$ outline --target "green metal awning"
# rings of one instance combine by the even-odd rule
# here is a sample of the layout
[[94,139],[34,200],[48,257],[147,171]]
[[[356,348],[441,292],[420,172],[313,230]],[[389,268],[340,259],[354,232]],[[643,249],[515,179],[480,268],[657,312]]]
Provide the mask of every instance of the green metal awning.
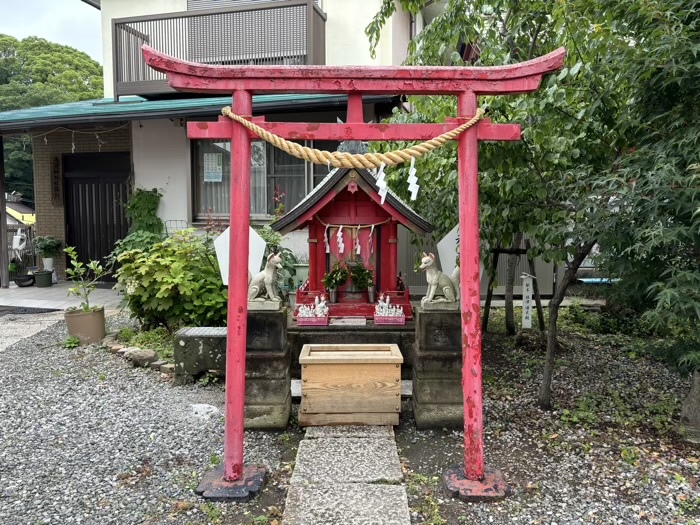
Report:
[[[231,97],[219,97],[149,100],[135,96],[122,96],[117,103],[112,99],[100,99],[14,110],[0,113],[0,135],[16,134],[58,126],[75,125],[89,125],[110,122],[162,118],[186,118],[212,116],[220,114],[221,108],[231,104]],[[254,112],[258,114],[263,112],[316,109],[339,107],[346,107],[347,97],[343,95],[286,94],[253,96]],[[383,97],[366,97],[365,102],[389,102],[391,98]]]

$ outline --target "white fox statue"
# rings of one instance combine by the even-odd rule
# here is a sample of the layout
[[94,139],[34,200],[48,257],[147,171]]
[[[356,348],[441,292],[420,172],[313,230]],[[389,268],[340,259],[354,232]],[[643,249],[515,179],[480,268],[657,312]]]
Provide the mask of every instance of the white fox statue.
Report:
[[427,293],[421,300],[421,304],[442,302],[451,303],[458,302],[460,297],[460,270],[459,266],[455,267],[451,277],[445,274],[437,268],[435,255],[431,253],[427,254],[423,251],[421,262],[419,269],[426,272],[428,287]]
[[252,277],[249,271],[249,278],[248,301],[274,301],[279,299],[279,293],[277,287],[278,270],[282,268],[283,259],[281,253],[273,254],[268,256],[264,270]]

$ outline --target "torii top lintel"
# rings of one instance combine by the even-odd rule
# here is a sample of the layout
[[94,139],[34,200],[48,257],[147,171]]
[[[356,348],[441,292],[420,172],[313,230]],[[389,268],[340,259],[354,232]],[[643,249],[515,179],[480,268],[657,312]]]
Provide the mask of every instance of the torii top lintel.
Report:
[[198,64],[174,58],[159,52],[146,44],[142,48],[145,61],[150,67],[167,75],[169,85],[177,91],[196,92],[226,95],[238,90],[248,91],[253,94],[274,93],[328,93],[405,95],[454,95],[469,92],[479,95],[517,94],[531,92],[538,88],[543,75],[561,68],[565,58],[565,48],[560,48],[548,54],[519,64],[491,67],[373,66],[234,66]]

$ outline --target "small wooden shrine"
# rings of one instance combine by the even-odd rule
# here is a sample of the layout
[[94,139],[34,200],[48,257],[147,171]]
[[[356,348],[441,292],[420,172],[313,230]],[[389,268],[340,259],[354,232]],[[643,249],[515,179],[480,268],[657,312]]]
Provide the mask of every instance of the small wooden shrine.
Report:
[[[402,225],[416,233],[424,235],[433,231],[432,225],[422,218],[390,190],[382,200],[375,176],[367,170],[341,168],[333,170],[302,202],[270,226],[282,234],[308,227],[309,257],[309,278],[296,293],[297,304],[311,304],[319,294],[328,294],[321,281],[337,261],[344,261],[350,266],[361,263],[373,272],[377,299],[382,294],[389,296],[392,304],[401,305],[408,319],[412,317],[408,288],[404,285],[398,271],[398,224]],[[329,316],[334,317],[362,316],[372,319],[375,303],[370,303],[367,290],[354,290],[352,282],[349,278],[347,283],[338,289],[338,303],[330,304]]]

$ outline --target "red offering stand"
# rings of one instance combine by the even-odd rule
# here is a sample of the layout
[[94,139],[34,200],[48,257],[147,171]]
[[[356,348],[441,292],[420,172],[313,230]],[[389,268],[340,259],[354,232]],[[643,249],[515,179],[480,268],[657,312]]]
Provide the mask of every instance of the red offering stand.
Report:
[[403,316],[374,316],[373,320],[375,325],[405,325],[406,321],[405,315]]
[[328,326],[329,322],[329,316],[324,316],[322,317],[297,317],[297,322],[298,326]]

